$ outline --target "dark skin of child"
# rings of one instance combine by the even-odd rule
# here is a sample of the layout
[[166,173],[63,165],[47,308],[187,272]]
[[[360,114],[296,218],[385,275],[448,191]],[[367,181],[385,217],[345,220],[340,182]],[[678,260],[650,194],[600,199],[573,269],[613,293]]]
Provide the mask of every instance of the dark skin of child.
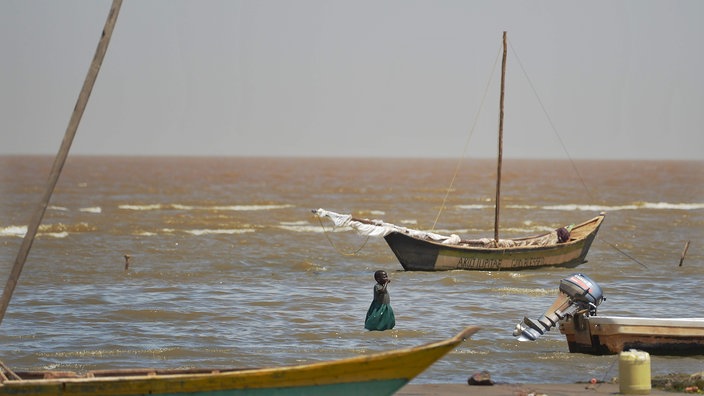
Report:
[[389,278],[388,279],[388,274],[384,271],[379,272],[381,273],[376,274],[375,278],[377,282],[385,287],[381,290],[385,291],[388,284],[389,283],[391,282]]

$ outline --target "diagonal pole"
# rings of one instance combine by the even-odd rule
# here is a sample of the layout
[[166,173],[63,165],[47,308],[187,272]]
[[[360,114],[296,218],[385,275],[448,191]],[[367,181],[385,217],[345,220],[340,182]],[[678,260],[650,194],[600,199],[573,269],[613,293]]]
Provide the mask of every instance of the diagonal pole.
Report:
[[37,232],[64,165],[79,124],[87,104],[103,60],[122,4],[122,0],[113,0],[98,46],[72,114],[59,150],[52,167],[46,189],[42,198],[32,217],[21,245],[5,287],[0,302],[0,324],[3,319],[6,311]]

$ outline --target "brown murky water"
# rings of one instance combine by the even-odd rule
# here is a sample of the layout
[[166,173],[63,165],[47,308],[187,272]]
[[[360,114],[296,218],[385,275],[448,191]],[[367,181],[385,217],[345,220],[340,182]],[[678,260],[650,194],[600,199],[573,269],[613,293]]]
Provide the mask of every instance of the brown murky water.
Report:
[[[328,360],[435,341],[455,334],[466,325],[479,325],[484,329],[416,379],[416,383],[463,382],[474,372],[487,369],[498,382],[572,382],[618,375],[617,356],[593,356],[568,353],[566,342],[556,329],[534,343],[520,343],[511,336],[514,325],[525,316],[537,317],[553,302],[560,280],[574,272],[585,273],[601,285],[608,300],[599,307],[602,314],[671,317],[704,317],[704,162],[576,162],[577,176],[568,161],[507,161],[504,169],[502,237],[519,236],[585,220],[604,210],[608,215],[585,263],[574,269],[556,268],[518,272],[404,272],[382,239],[364,238],[350,231],[332,232],[331,224],[319,222],[309,211],[319,207],[423,229],[432,227],[457,163],[451,160],[172,158],[71,157],[66,166],[1,327],[0,359],[14,369],[90,369],[136,367],[254,367]],[[27,224],[44,188],[53,157],[0,157],[0,270],[8,274]],[[472,237],[493,236],[494,161],[475,160],[464,163],[435,229]],[[364,315],[372,297],[373,271],[387,269],[392,280],[390,293],[398,324],[394,330],[374,333],[363,330]],[[652,357],[652,375],[704,370],[704,356],[692,357]],[[683,267],[677,265],[686,240],[692,241]],[[129,270],[124,271],[125,254],[132,256]]]

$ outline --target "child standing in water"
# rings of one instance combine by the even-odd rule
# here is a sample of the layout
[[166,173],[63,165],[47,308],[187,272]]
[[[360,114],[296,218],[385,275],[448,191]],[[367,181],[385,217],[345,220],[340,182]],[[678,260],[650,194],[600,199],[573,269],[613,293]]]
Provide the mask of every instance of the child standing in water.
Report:
[[370,330],[376,330],[381,331],[391,329],[395,326],[395,316],[392,308],[390,304],[390,297],[387,288],[390,281],[386,272],[382,270],[379,270],[374,273],[374,277],[377,283],[373,286],[374,298],[367,312],[365,322],[365,329]]

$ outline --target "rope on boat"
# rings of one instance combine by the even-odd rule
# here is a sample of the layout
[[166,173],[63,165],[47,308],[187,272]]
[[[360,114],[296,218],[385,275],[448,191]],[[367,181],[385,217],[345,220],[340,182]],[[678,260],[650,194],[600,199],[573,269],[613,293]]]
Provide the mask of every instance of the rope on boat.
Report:
[[[592,193],[578,169],[574,161],[566,147],[563,140],[557,130],[538,93],[513,46],[509,42],[512,52],[516,58],[518,63],[526,78],[551,127],[571,165],[581,184],[589,198],[592,202],[596,202],[595,196]],[[599,239],[603,241],[608,245],[623,255],[647,269],[648,267],[630,255],[620,249],[613,244],[600,237]]]
[[597,389],[603,384],[607,382],[607,377],[614,367],[614,366],[619,360],[617,357],[606,370],[600,382],[594,385],[592,389],[596,390]]
[[613,244],[607,241],[602,238],[598,238],[603,241],[608,245],[622,254],[640,265],[647,269],[648,269],[648,267],[636,259],[620,249]]
[[370,238],[368,234],[365,240],[359,248],[351,253],[345,252],[338,248],[334,243],[330,237],[328,232],[324,226],[322,219],[318,216],[316,216],[323,230],[323,232],[331,246],[340,254],[346,256],[356,256],[366,245]]
[[[567,149],[565,144],[558,131],[537,91],[519,57],[517,53],[508,39],[508,44],[518,63],[530,87],[549,123],[551,128],[569,161],[582,186],[592,202],[594,202],[595,198],[578,169],[575,162]],[[484,106],[490,85],[496,70],[501,53],[501,45],[498,53],[484,92],[480,106],[475,116],[474,122],[464,146],[461,158],[458,162],[450,184],[447,189],[440,208],[432,226],[431,230],[434,230],[441,215],[445,208],[448,197],[456,180],[461,162],[466,156],[471,138],[474,132],[480,114]]]
[[592,201],[595,201],[594,197],[580,173],[575,163],[565,145],[563,140],[558,132],[537,91],[523,65],[518,55],[509,41],[512,52],[516,58],[518,63],[526,78],[526,79],[543,111],[550,125],[553,132],[556,136],[572,167],[580,181],[585,191]]

